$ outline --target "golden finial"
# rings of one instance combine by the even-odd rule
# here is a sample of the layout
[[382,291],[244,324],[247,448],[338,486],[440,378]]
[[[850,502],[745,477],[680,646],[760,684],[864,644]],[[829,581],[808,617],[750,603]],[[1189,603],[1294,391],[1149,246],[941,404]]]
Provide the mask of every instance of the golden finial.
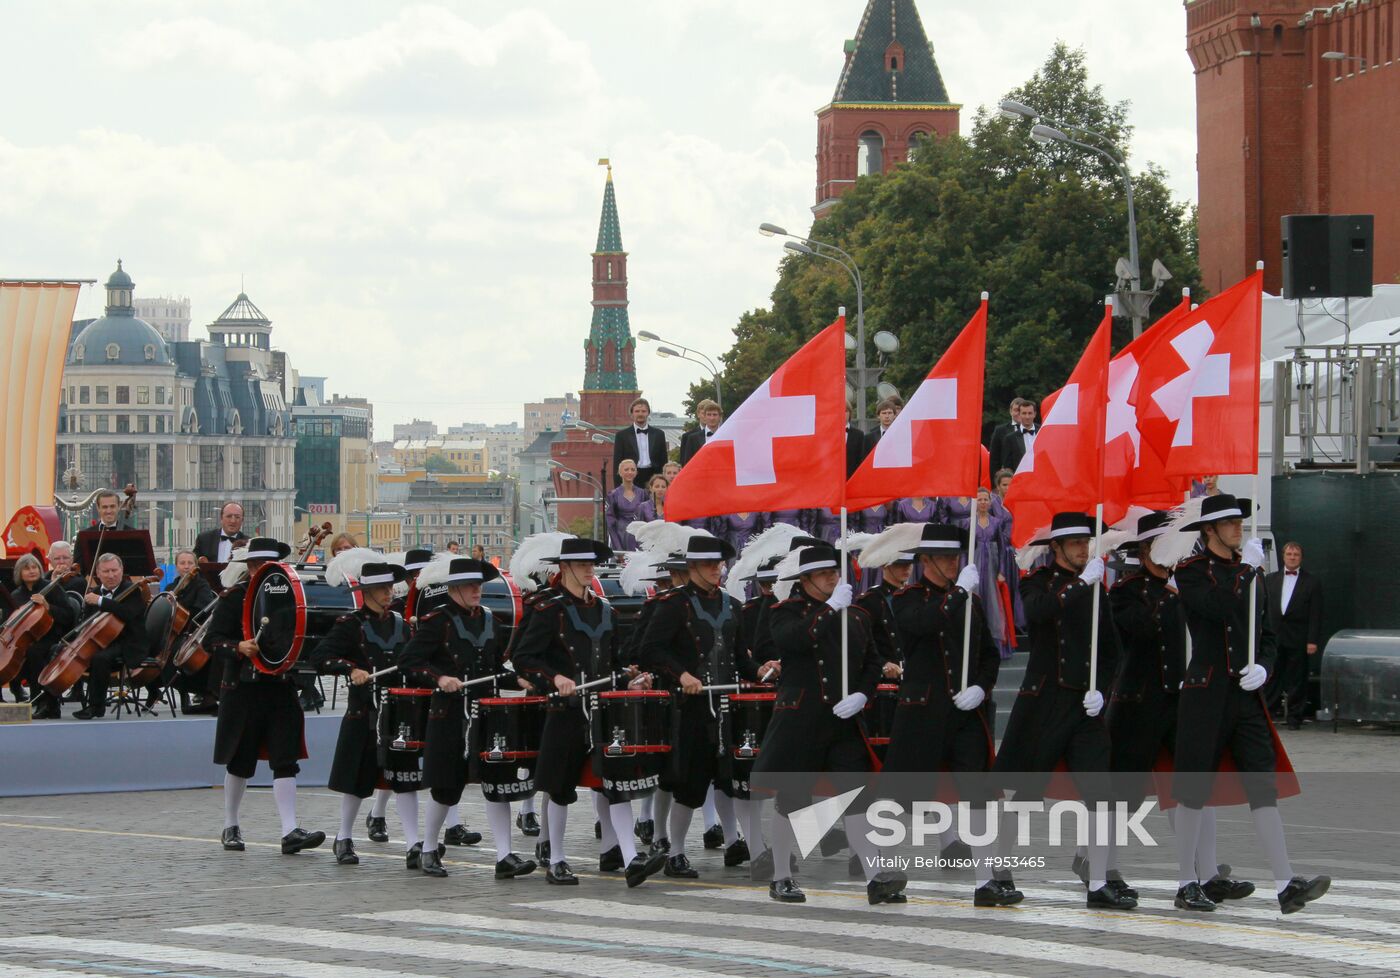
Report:
[[610,160],[609,158],[600,158],[598,161],[598,165],[607,167],[607,182],[612,183],[612,172]]

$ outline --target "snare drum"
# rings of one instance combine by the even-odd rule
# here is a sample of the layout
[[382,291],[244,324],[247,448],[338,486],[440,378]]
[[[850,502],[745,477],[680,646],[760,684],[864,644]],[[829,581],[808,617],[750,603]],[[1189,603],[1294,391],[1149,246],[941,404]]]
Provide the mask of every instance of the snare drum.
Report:
[[671,696],[669,692],[658,690],[616,690],[598,692],[593,696],[594,742],[605,757],[628,757],[640,754],[668,754],[671,750]]
[[543,733],[548,697],[540,696],[483,698],[476,701],[476,720],[481,730],[479,759],[488,764],[516,764],[522,761],[532,761],[538,757]]
[[724,712],[724,745],[734,759],[751,760],[759,756],[764,735],[773,715],[776,692],[734,693],[724,698],[722,705]]
[[426,742],[430,698],[433,691],[429,689],[409,688],[390,688],[385,692],[379,713],[379,726],[381,746],[391,753],[411,753],[423,750]]

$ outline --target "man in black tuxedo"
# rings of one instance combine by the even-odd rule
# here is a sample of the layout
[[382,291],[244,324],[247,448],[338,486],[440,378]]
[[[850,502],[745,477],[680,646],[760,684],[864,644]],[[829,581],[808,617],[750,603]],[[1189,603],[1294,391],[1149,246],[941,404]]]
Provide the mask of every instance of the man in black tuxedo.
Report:
[[130,515],[121,511],[122,496],[112,490],[102,490],[95,499],[96,519],[91,522],[90,528],[94,530],[104,529],[109,531],[134,529]]
[[1035,422],[1036,407],[1033,401],[1019,397],[1013,400],[1011,407],[1012,423],[1000,425],[995,429],[989,446],[990,470],[995,472],[1003,468],[1009,469],[1014,473],[1033,442],[1037,429]]
[[876,406],[876,413],[878,424],[864,439],[864,455],[867,456],[872,452],[882,436],[892,423],[904,405],[902,400],[897,394],[880,400]]
[[122,631],[111,644],[97,652],[90,662],[86,706],[73,715],[75,719],[87,720],[104,716],[111,674],[123,662],[128,669],[136,668],[146,656],[145,606],[141,595],[131,593],[142,585],[126,579],[121,558],[111,553],[104,553],[96,559],[93,584],[84,597],[84,618],[109,611],[123,623]]
[[847,477],[850,478],[859,467],[865,457],[865,437],[863,432],[851,422],[851,408],[848,402],[846,406],[845,448]]
[[638,465],[638,473],[634,484],[640,487],[646,487],[653,476],[661,471],[667,460],[667,450],[665,436],[660,429],[649,426],[650,406],[646,399],[638,398],[631,405],[632,425],[619,431],[615,436],[612,478],[615,484],[618,466],[625,459],[631,459]]
[[697,405],[696,414],[699,426],[683,435],[680,443],[679,462],[683,467],[702,448],[718,429],[722,419],[722,412],[717,402],[705,398]]
[[1300,728],[1307,705],[1307,690],[1310,665],[1318,654],[1323,606],[1323,595],[1321,581],[1301,567],[1303,553],[1300,543],[1289,541],[1282,549],[1283,569],[1267,576],[1265,583],[1270,627],[1277,637],[1277,665],[1265,692],[1269,709],[1275,710],[1281,698],[1286,702],[1286,723],[1292,729]]
[[202,532],[197,536],[194,551],[197,557],[215,563],[227,563],[232,553],[248,538],[241,530],[244,517],[243,509],[240,503],[230,500],[224,504],[220,512],[220,527]]

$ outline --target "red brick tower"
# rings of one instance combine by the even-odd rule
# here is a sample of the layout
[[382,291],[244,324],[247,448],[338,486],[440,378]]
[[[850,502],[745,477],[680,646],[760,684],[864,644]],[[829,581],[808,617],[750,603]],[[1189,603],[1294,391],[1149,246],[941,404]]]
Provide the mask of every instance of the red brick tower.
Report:
[[820,218],[861,175],[886,172],[907,159],[910,148],[931,135],[944,136],[958,132],[960,105],[951,102],[913,0],[869,0],[855,38],[845,43],[845,63],[831,103],[818,110],[817,182],[814,214]]

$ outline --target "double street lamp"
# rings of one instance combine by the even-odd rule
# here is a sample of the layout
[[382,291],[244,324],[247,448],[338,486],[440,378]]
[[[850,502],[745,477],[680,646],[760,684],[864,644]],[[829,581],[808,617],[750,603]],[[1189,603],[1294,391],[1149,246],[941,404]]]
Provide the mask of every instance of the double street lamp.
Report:
[[[548,466],[557,471],[561,482],[578,481],[590,487],[594,494],[591,499],[594,508],[593,523],[593,538],[598,540],[599,530],[600,510],[606,491],[599,481],[586,473],[567,466],[556,459],[549,459]],[[563,501],[583,501],[582,497],[556,497],[556,506]]]
[[723,411],[720,373],[714,361],[706,355],[674,341],[665,339],[650,331],[642,330],[636,334],[640,340],[662,344],[657,349],[658,356],[665,358],[676,358],[686,360],[706,368],[710,373],[714,382],[716,395],[715,400]]

